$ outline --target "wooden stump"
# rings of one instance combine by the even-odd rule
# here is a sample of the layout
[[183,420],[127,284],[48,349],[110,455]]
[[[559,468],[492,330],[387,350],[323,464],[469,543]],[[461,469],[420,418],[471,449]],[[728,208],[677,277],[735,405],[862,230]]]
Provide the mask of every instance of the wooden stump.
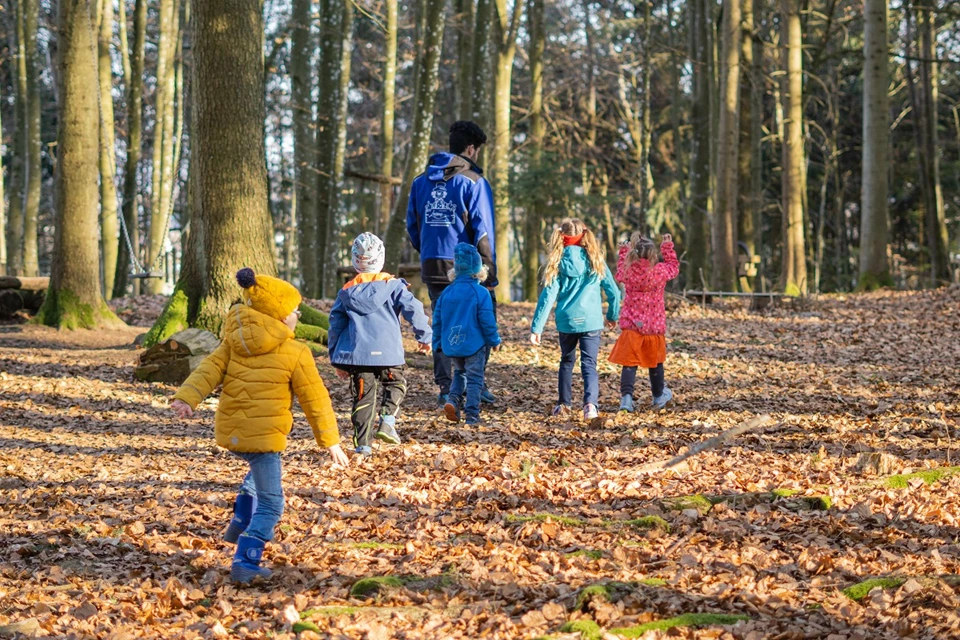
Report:
[[165,341],[150,348],[140,354],[139,364],[134,373],[136,378],[143,381],[182,384],[193,370],[211,353],[219,346],[220,342],[216,336],[208,331],[194,328],[189,328],[175,334]]

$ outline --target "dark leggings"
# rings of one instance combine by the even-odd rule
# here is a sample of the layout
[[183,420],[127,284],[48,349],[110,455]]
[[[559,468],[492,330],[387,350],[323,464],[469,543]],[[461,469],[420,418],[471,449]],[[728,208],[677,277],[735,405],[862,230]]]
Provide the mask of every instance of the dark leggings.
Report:
[[[637,367],[622,367],[621,375],[620,390],[621,395],[633,395],[636,383]],[[649,369],[649,374],[651,389],[654,399],[663,394],[665,384],[663,363],[661,363],[655,368]]]

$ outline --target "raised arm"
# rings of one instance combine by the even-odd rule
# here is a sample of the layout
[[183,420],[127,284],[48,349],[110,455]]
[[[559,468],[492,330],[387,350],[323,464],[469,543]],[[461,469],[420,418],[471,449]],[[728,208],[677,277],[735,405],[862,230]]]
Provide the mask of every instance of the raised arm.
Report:
[[417,342],[421,344],[431,344],[432,338],[432,331],[422,303],[407,289],[404,281],[400,279],[400,285],[394,299],[394,310],[399,313],[412,325]]
[[671,241],[663,241],[660,248],[663,260],[655,266],[655,272],[658,278],[665,282],[676,278],[679,274],[679,261],[674,248],[674,243]]

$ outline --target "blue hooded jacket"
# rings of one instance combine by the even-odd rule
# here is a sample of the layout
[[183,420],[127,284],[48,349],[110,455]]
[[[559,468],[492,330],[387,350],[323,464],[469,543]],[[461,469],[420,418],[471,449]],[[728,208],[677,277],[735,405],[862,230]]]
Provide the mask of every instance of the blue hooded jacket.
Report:
[[619,318],[621,300],[620,291],[609,268],[604,267],[605,272],[602,278],[593,272],[584,249],[579,246],[569,246],[564,249],[560,262],[557,277],[541,291],[533,319],[531,332],[538,335],[542,334],[551,310],[556,301],[556,326],[560,333],[585,333],[602,330],[603,324],[601,289],[605,292],[608,303],[607,319],[616,322]]
[[449,357],[467,357],[473,355],[486,346],[495,347],[501,343],[490,293],[472,275],[458,275],[452,283],[445,289],[434,305],[433,324],[433,348]]
[[377,279],[371,281],[367,274],[362,274],[341,289],[329,316],[328,346],[332,365],[387,367],[401,366],[405,364],[405,358],[399,319],[400,314],[413,325],[415,336],[419,343],[431,344],[432,332],[421,302],[410,293],[404,280],[381,274],[372,275]]
[[431,156],[426,172],[418,176],[411,185],[406,220],[408,235],[413,246],[420,254],[422,280],[428,284],[449,284],[448,270],[453,266],[454,247],[463,241],[476,247],[488,269],[488,278],[483,284],[489,287],[495,286],[497,281],[492,190],[479,167],[464,157],[451,153],[438,153]]

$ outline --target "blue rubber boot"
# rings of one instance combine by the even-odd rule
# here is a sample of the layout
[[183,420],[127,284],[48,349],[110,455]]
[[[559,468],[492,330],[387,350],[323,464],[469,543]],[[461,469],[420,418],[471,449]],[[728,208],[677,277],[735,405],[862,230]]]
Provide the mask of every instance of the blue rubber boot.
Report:
[[257,499],[255,496],[242,492],[237,495],[234,506],[234,514],[224,534],[224,540],[231,544],[235,544],[240,536],[247,528],[257,505]]
[[273,573],[268,569],[260,566],[265,545],[265,542],[252,536],[241,535],[238,539],[236,552],[232,564],[230,578],[233,582],[248,584],[258,577],[269,579]]

